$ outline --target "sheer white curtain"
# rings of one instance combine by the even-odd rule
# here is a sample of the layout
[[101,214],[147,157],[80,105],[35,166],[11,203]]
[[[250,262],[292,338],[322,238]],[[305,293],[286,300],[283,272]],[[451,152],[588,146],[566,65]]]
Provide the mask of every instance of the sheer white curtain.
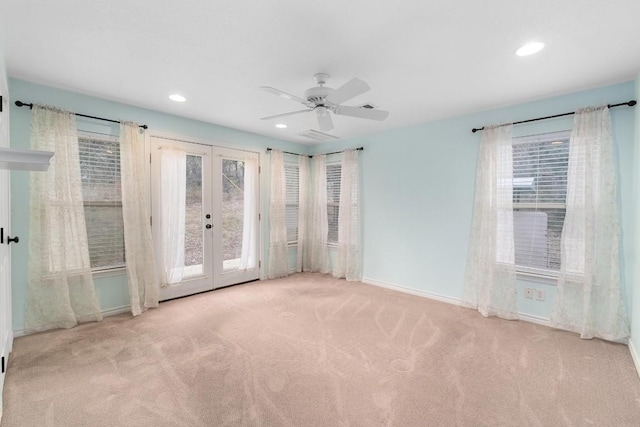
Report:
[[102,320],[100,309],[96,295],[91,271],[83,203],[76,121],[73,113],[34,104],[31,120],[31,149],[51,151],[55,153],[48,172],[31,173],[28,277],[25,316],[25,329],[32,332],[56,328],[70,328],[80,322]]
[[326,173],[326,156],[322,154],[313,156],[313,185],[314,189],[311,210],[311,222],[310,226],[308,247],[309,253],[309,271],[325,273],[329,273],[330,270],[327,244],[328,238],[327,190]]
[[619,273],[620,265],[618,252],[620,243],[615,168],[608,107],[602,107],[576,111],[570,142],[567,184],[566,215],[561,240],[561,268],[556,297],[551,317],[552,326],[580,333],[582,338],[598,337],[609,340],[621,340],[629,336],[629,325],[621,293]]
[[338,227],[338,243],[337,254],[333,274],[336,278],[345,278],[349,281],[360,281],[362,276],[361,265],[361,256],[359,198],[359,173],[358,158],[359,150],[345,150],[342,155]]
[[484,316],[496,316],[507,319],[517,319],[516,275],[514,250],[512,189],[513,167],[511,125],[495,127],[485,127],[482,133],[478,160],[477,164],[472,226],[467,262],[463,295],[463,304],[476,309]]
[[269,270],[268,277],[271,278],[283,277],[288,275],[288,254],[286,220],[286,188],[285,171],[283,154],[281,150],[273,149],[271,152],[271,172],[270,195],[270,219],[269,217],[270,231],[269,260]]
[[243,215],[243,228],[241,254],[239,269],[242,270],[252,269],[256,267],[257,249],[256,245],[258,224],[256,219],[258,206],[255,202],[257,189],[257,181],[258,167],[257,162],[252,159],[244,159],[244,179],[243,183],[244,197],[243,204],[244,208]]
[[157,276],[149,217],[148,196],[149,186],[145,168],[144,143],[144,133],[136,123],[123,122],[120,127],[121,186],[126,264],[130,295],[131,311],[134,316],[139,315],[148,308],[157,307],[159,302],[159,282]]
[[163,230],[162,237],[159,269],[161,278],[161,285],[165,286],[180,282],[184,276],[185,254],[186,176],[186,153],[182,150],[169,147],[162,147],[160,151],[160,202],[161,208],[160,229]]
[[298,235],[297,250],[296,271],[299,272],[305,271],[305,267],[308,270],[310,263],[308,244],[309,222],[309,180],[310,176],[309,157],[305,155],[298,156],[299,176],[298,211]]

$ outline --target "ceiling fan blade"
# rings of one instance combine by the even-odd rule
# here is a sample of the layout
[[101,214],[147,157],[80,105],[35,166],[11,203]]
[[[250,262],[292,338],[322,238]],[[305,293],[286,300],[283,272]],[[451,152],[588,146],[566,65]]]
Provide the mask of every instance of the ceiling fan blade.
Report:
[[350,106],[337,106],[334,111],[336,115],[340,115],[356,117],[366,119],[382,121],[388,117],[389,113],[388,111]]
[[272,87],[264,86],[260,86],[259,89],[276,95],[287,99],[302,103],[303,104],[308,106],[309,102],[299,97],[280,90]]
[[332,120],[328,110],[322,107],[318,107],[315,111],[317,116],[319,127],[321,131],[326,132],[333,130],[334,128]]
[[278,118],[285,117],[297,114],[304,113],[308,112],[313,110],[306,109],[305,110],[301,110],[285,113],[269,116],[261,118],[261,120],[269,120]]
[[366,92],[370,90],[369,85],[364,81],[357,78],[353,78],[330,94],[326,97],[326,101],[337,105]]

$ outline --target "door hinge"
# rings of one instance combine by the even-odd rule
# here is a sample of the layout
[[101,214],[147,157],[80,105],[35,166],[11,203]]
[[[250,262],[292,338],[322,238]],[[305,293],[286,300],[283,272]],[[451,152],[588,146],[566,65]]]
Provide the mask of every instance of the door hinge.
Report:
[[261,167],[259,165],[258,169],[260,175],[261,172]]
[[150,216],[150,226],[152,226],[152,216]]
[[1,373],[5,373],[5,358],[6,357],[2,356],[1,361]]
[[259,212],[258,217],[259,221],[261,221],[261,215]]
[[261,259],[259,262],[259,268],[261,268]]
[[0,95],[0,112],[4,111],[3,110],[3,97],[4,96]]
[[151,158],[152,156],[150,152],[149,157],[149,161],[151,164]]

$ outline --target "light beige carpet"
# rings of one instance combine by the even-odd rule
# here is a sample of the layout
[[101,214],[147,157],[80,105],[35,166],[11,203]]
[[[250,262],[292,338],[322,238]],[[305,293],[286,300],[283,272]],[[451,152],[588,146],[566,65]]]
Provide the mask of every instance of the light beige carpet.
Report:
[[598,340],[582,341],[575,335],[528,323],[483,318],[475,311],[359,283],[351,283],[316,274],[303,274],[279,280],[256,282],[165,303],[137,318],[121,314],[96,323],[16,339],[6,378],[3,426],[404,426],[562,426],[640,426],[640,384],[627,347]]

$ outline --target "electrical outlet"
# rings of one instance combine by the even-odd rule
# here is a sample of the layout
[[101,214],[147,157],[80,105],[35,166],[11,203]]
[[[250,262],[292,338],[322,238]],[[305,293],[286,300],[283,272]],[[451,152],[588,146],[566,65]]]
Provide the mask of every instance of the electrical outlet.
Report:
[[540,301],[544,301],[545,299],[545,290],[543,289],[535,289],[535,299]]
[[534,296],[534,288],[525,288],[524,297],[530,299],[532,299]]

